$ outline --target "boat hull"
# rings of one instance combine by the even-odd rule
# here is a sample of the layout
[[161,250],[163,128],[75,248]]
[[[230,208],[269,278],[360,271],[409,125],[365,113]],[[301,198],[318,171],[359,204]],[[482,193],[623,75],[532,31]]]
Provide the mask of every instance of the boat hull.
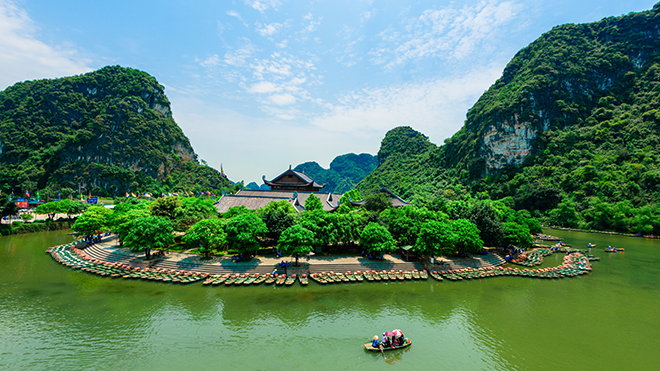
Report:
[[[383,348],[383,351],[387,351],[399,349],[406,348],[412,345],[412,341],[409,339],[407,339],[407,343],[399,346],[393,347],[387,347]],[[366,350],[376,352],[378,352],[382,349],[378,348],[374,348],[371,343],[367,343],[363,345],[365,346]]]

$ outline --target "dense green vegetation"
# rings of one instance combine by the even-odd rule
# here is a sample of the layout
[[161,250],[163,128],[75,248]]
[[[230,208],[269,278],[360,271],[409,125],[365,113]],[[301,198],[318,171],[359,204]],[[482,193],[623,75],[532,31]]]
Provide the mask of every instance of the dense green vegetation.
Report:
[[342,194],[352,189],[373,170],[377,167],[377,160],[375,156],[366,153],[360,154],[349,153],[335,157],[331,163],[328,169],[324,169],[317,163],[312,161],[297,165],[294,170],[305,173],[317,182],[326,186],[320,191],[326,193],[337,193]]
[[[190,200],[183,197],[169,197],[151,201],[129,199],[111,209],[95,206],[89,207],[77,220],[72,229],[82,234],[89,235],[110,230],[118,234],[126,247],[142,250],[167,247],[177,249],[189,248],[207,256],[212,253],[252,255],[261,249],[276,247],[283,253],[297,258],[317,247],[328,253],[364,250],[376,256],[396,250],[397,246],[413,245],[414,251],[427,256],[479,252],[487,241],[486,246],[531,246],[530,234],[541,232],[540,222],[530,218],[528,211],[515,211],[502,202],[470,200],[433,202],[396,208],[386,204],[381,208],[352,207],[345,205],[337,211],[329,213],[320,208],[311,208],[299,213],[286,201],[275,201],[258,210],[249,210],[242,206],[232,208],[224,214],[210,213],[207,207],[213,207],[207,199]],[[186,232],[179,243],[171,236],[174,228]]]
[[[554,225],[645,234],[660,234],[660,65],[660,4],[649,11],[608,18],[589,24],[569,24],[556,27],[519,52],[506,67],[501,78],[486,91],[468,113],[464,127],[440,147],[430,142],[426,136],[408,127],[395,128],[386,134],[378,154],[379,167],[359,184],[358,189],[367,195],[384,185],[404,198],[412,197],[421,202],[431,202],[438,198],[449,200],[493,199],[519,210],[527,210],[534,216]],[[513,145],[529,149],[522,162],[511,160],[494,152],[486,141],[507,136]],[[524,136],[511,134],[513,124],[534,135],[529,143]],[[512,238],[515,233],[510,229],[507,235]]]
[[153,77],[142,71],[114,66],[82,75],[57,79],[29,81],[18,83],[0,92],[0,191],[6,194],[42,191],[42,197],[56,198],[59,192],[63,198],[80,189],[84,195],[90,193],[96,196],[122,196],[126,193],[189,191],[234,190],[234,186],[215,169],[200,164],[188,140],[171,116],[169,103],[161,85]]

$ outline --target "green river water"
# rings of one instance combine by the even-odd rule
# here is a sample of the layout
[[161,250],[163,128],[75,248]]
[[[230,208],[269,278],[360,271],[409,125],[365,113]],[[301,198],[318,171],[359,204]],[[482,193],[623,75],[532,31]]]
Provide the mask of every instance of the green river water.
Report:
[[[589,275],[559,280],[543,280],[514,277],[489,278],[479,281],[445,282],[370,283],[321,286],[310,282],[309,287],[208,287],[197,283],[188,286],[100,277],[63,267],[44,252],[47,247],[71,241],[64,231],[0,237],[0,370],[225,370],[368,370],[372,369],[495,370],[658,370],[660,355],[660,240],[547,230],[580,249],[590,242],[599,244],[593,254],[601,257]],[[414,343],[409,349],[370,354],[361,346],[376,334],[399,327]],[[543,266],[561,265],[563,254],[547,256]],[[605,253],[601,248],[608,245],[627,248],[624,253]]]

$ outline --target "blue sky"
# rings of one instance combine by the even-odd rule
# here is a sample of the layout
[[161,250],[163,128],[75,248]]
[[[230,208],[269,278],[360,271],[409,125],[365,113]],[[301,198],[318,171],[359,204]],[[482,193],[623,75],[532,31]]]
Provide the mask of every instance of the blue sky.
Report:
[[514,54],[557,24],[582,23],[652,8],[655,1],[521,1],[517,0],[421,1],[334,0],[326,1],[245,0],[227,1],[146,1],[0,0],[0,90],[18,81],[74,75],[116,64],[146,71],[158,79],[172,103],[173,115],[200,157],[219,170],[221,163],[231,180],[260,181],[262,174],[271,179],[291,165],[314,160],[326,168],[335,156],[350,152],[376,154],[387,130],[406,124],[428,135],[438,145],[462,126],[467,110],[498,77]]

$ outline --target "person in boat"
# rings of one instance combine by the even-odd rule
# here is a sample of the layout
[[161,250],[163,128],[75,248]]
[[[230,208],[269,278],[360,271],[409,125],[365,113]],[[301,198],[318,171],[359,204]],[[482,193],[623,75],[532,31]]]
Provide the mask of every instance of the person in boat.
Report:
[[382,344],[384,347],[388,347],[392,346],[392,345],[388,336],[387,337],[385,333],[383,333],[382,340]]
[[382,343],[378,340],[378,336],[376,334],[373,338],[372,347],[377,348],[379,348],[381,344]]

